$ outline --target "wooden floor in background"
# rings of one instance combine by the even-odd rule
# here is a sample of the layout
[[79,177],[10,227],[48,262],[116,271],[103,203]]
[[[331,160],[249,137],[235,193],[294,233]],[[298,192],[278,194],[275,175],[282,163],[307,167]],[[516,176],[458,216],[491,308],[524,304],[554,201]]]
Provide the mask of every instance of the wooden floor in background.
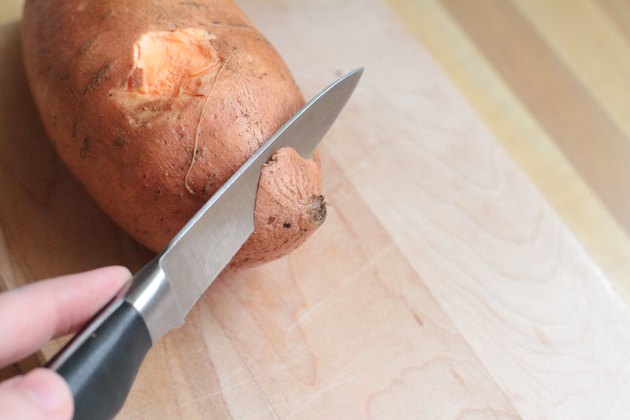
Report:
[[535,183],[626,302],[630,302],[630,93],[630,2],[623,0],[474,0],[388,0],[421,44],[427,49],[512,157]]

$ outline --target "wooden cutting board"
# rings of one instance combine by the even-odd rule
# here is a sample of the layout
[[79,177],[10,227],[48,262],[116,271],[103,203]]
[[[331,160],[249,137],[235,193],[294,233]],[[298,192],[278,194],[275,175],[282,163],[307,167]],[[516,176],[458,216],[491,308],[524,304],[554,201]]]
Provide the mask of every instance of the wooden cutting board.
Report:
[[[359,88],[322,146],[329,219],[306,244],[290,256],[258,268],[220,277],[192,311],[184,327],[166,336],[149,354],[120,419],[223,418],[563,418],[622,418],[630,411],[630,317],[624,304],[532,185],[513,163],[422,48],[416,44],[395,15],[379,0],[260,2],[249,0],[239,2],[285,57],[307,98],[341,73],[363,64],[367,68]],[[111,264],[123,264],[135,269],[152,256],[118,229],[91,200],[55,156],[37,119],[21,69],[17,25],[0,31],[0,87],[0,278],[9,288],[45,277]],[[54,343],[42,352],[47,356],[57,348]]]

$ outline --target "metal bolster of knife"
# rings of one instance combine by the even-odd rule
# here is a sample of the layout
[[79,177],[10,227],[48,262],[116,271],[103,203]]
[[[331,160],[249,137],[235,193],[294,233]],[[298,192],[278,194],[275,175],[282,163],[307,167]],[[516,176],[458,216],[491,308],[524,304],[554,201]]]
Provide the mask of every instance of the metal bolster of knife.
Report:
[[167,276],[160,263],[161,253],[142,268],[134,277],[128,286],[123,291],[123,299],[133,306],[142,317],[150,334],[153,344],[169,331],[183,325],[185,317],[175,301]]

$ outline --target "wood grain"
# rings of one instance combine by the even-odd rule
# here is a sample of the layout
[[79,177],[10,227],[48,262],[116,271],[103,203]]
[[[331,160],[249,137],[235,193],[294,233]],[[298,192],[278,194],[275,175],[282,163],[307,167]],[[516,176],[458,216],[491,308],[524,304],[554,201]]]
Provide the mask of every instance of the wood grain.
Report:
[[[596,377],[604,371],[616,375],[626,365],[622,359],[590,357],[611,347],[598,336],[585,337],[584,332],[600,329],[589,325],[593,314],[579,303],[585,294],[602,303],[596,307],[606,307],[606,318],[614,323],[627,317],[625,305],[612,293],[596,268],[589,264],[579,263],[581,251],[547,207],[533,197],[538,195],[515,169],[473,114],[462,102],[427,57],[399,32],[394,31],[387,11],[372,3],[361,13],[356,6],[338,9],[334,16],[326,15],[327,22],[340,28],[357,18],[381,37],[362,43],[363,33],[347,34],[347,45],[354,45],[354,54],[346,60],[361,59],[373,73],[366,73],[363,88],[357,94],[361,100],[350,105],[355,124],[342,133],[343,145],[336,144],[334,157],[347,172],[354,185],[418,272],[503,389],[524,417],[568,418],[583,415],[587,418],[601,410],[615,409],[610,403],[620,401],[624,391],[605,390],[606,379]],[[316,34],[306,48],[332,44],[335,31],[319,33],[308,23],[320,20],[317,9],[308,14],[302,10],[286,16],[289,28],[304,28]],[[581,367],[557,364],[558,357],[568,351],[580,359],[595,361],[597,375],[590,377]],[[580,396],[583,391],[593,395],[600,403],[584,402]],[[542,408],[535,402],[544,394],[548,405]],[[615,337],[627,341],[626,326]],[[285,47],[279,35],[271,40]],[[338,62],[331,58],[327,63],[332,67]],[[289,60],[295,69],[301,63]],[[592,293],[591,288],[601,291],[601,295]],[[267,28],[267,33],[273,36],[273,28]]]
[[[585,182],[573,162],[567,158],[553,133],[546,129],[520,95],[503,76],[492,59],[478,46],[470,25],[465,29],[442,2],[430,0],[407,2],[399,0],[388,1],[405,22],[412,33],[427,49],[512,157],[529,176],[580,241],[582,245],[601,268],[619,293],[630,303],[630,237],[611,213],[611,209],[601,199],[595,186]],[[576,21],[574,7],[570,7],[560,18],[550,21],[546,35],[531,28],[539,36],[532,38],[515,36],[509,25],[503,25],[504,31],[497,36],[517,50],[523,45],[526,50],[530,42],[540,44],[542,35],[545,44],[557,45],[553,53],[561,53],[560,40],[555,39],[558,31],[556,23],[567,31],[581,31],[584,38],[591,33],[617,34],[615,21],[599,18],[589,22],[590,16],[583,16],[581,21]],[[614,80],[611,86],[621,93],[630,89],[630,81],[616,76],[618,70],[613,66],[607,66],[588,80],[584,78],[579,83],[590,92],[597,91],[590,83],[599,80]],[[569,35],[564,35],[564,46],[570,45],[579,52],[578,56],[589,55],[595,63],[610,55],[610,51],[593,42],[576,44]],[[557,59],[573,72],[580,65],[572,60],[573,55],[565,55],[565,59]],[[630,2],[616,2],[615,15],[623,14],[624,6],[630,13]],[[544,93],[549,89],[547,85],[527,85],[527,89]],[[520,13],[532,28],[540,25],[533,16]],[[546,14],[559,2],[546,2],[540,7]],[[569,109],[574,105],[566,99],[556,98],[560,106]],[[498,20],[510,18],[499,13],[506,6],[500,5],[494,12]],[[619,115],[628,115],[628,107],[620,107],[614,112]],[[606,143],[594,138],[587,141],[605,148]],[[467,18],[471,20],[487,18],[471,12]],[[542,111],[553,115],[554,110],[539,103]],[[625,189],[627,176],[615,181]],[[592,3],[596,6],[615,2],[589,2],[583,9]],[[586,165],[590,165],[589,155],[585,155],[581,161]],[[612,120],[616,121],[613,115],[600,108]],[[582,123],[576,118],[576,130]],[[583,118],[584,124],[590,124],[589,118]],[[597,108],[601,105],[594,100],[593,107]],[[596,24],[606,26],[599,29]],[[625,60],[617,56],[614,60]],[[615,39],[619,36],[606,35]]]
[[[594,103],[593,99],[580,83],[510,3],[490,0],[473,2],[455,0],[444,0],[449,10],[492,62],[507,82],[517,93],[542,126],[549,132],[583,178],[595,189],[626,231],[630,233],[630,185],[627,181],[630,177],[630,144],[615,123]],[[531,89],[530,86],[545,86],[545,89]],[[501,37],[502,33],[511,33],[509,38]],[[521,48],[514,48],[514,40]]]
[[573,1],[534,1],[514,0],[515,5],[521,15],[546,43],[550,51],[559,58],[564,66],[588,93],[592,102],[606,114],[622,132],[626,139],[630,138],[630,96],[625,93],[624,86],[630,86],[627,75],[630,74],[630,43],[624,34],[610,21],[609,16],[601,6],[595,2],[583,0]]
[[[168,335],[149,354],[120,419],[217,418],[624,418],[630,408],[630,364],[630,321],[629,310],[556,215],[412,35],[389,4],[379,0],[260,2],[249,0],[240,3],[286,59],[308,97],[339,73],[364,64],[367,70],[356,93],[322,145],[326,194],[331,208],[328,222],[302,247],[288,257],[261,267],[220,277],[193,310],[183,328]],[[148,255],[110,223],[66,172],[46,144],[21,77],[15,25],[0,35],[12,65],[0,69],[0,79],[16,91],[2,96],[0,134],[0,231],[4,237],[0,265],[13,286],[36,278],[107,263],[140,264]],[[560,153],[539,138],[536,149],[562,161],[565,176],[572,176],[571,167]],[[535,117],[519,122],[532,133],[546,133],[547,128]],[[530,109],[503,89],[500,99]],[[41,151],[37,165],[28,164],[32,150]],[[439,5],[433,9],[452,21],[451,12]],[[445,40],[463,35],[447,26]],[[493,82],[496,73],[477,71]]]
[[596,3],[606,11],[610,20],[614,23],[618,30],[624,33],[626,39],[630,39],[630,6],[626,0],[601,0]]

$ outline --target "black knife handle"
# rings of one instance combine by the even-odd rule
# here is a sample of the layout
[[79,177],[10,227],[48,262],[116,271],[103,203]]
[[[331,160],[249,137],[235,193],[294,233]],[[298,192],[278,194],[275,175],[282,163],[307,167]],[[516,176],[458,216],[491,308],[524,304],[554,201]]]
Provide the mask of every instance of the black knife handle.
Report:
[[140,366],[152,343],[149,332],[142,317],[133,306],[121,298],[117,298],[108,306],[47,365],[62,376],[68,383],[72,392],[75,405],[74,419],[111,419],[119,412],[125,401]]

